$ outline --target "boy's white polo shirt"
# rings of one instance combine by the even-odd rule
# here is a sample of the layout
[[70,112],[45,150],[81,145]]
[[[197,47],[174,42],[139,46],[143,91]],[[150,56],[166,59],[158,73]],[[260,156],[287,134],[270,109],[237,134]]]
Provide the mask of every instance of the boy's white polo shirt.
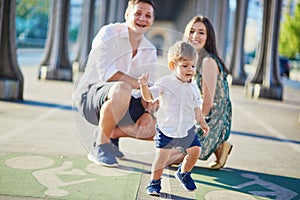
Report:
[[166,136],[174,138],[179,138],[186,137],[189,129],[193,127],[195,123],[195,114],[194,109],[201,106],[202,100],[200,96],[200,91],[195,83],[184,83],[177,79],[173,72],[171,75],[163,77],[156,82],[153,87],[149,87],[154,100],[159,100],[160,107],[157,112],[157,124],[159,128]]

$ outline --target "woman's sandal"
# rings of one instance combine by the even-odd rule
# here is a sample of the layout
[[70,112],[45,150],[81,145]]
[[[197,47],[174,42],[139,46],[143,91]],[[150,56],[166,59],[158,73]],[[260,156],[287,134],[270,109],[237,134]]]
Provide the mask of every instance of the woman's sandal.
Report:
[[209,166],[211,169],[215,169],[216,170],[221,168],[224,167],[225,164],[227,160],[228,156],[230,153],[232,149],[233,145],[232,146],[229,142],[225,141],[225,143],[224,141],[221,147],[221,151],[220,158],[217,158],[217,161],[210,163]]

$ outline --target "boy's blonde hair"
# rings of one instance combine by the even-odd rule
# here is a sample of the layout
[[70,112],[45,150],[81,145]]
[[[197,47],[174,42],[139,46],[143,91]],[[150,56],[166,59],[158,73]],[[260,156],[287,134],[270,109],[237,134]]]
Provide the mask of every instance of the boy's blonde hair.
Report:
[[198,54],[194,47],[186,42],[184,41],[179,41],[169,48],[168,52],[168,56],[167,56],[169,64],[171,62],[176,63],[179,61],[185,60],[194,62],[196,64],[198,58]]

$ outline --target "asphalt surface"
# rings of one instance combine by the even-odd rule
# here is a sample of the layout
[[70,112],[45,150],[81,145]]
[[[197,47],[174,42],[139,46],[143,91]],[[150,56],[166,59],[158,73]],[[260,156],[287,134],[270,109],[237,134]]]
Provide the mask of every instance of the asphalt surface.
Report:
[[175,167],[166,168],[162,177],[163,187],[161,197],[151,197],[146,194],[145,188],[150,178],[151,165],[154,154],[154,147],[153,142],[126,138],[120,138],[120,148],[124,153],[127,159],[120,162],[120,167],[116,169],[107,168],[93,165],[86,157],[89,146],[93,138],[93,127],[81,119],[73,108],[71,97],[74,83],[59,81],[45,81],[37,80],[37,67],[21,67],[25,79],[24,100],[20,102],[0,101],[0,199],[113,199],[286,199],[300,199],[300,93],[299,82],[284,80],[284,101],[279,101],[264,99],[251,99],[246,97],[244,87],[240,86],[231,86],[231,95],[233,106],[233,116],[232,133],[229,140],[233,145],[233,149],[223,170],[216,171],[207,169],[207,164],[215,159],[213,155],[208,161],[198,161],[192,175],[199,189],[191,193],[184,190],[174,177]]

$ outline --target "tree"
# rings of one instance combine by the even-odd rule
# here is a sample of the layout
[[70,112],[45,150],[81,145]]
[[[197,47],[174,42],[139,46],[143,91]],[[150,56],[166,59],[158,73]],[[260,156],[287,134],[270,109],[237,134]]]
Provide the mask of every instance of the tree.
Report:
[[292,17],[291,15],[287,13],[283,14],[283,21],[281,25],[279,40],[279,54],[280,54],[292,59],[296,59],[295,58],[298,53],[299,56],[300,52],[300,5],[300,1],[298,0],[295,6],[295,9],[294,14]]
[[48,15],[49,11],[50,1],[48,0],[33,0],[27,1],[21,0],[17,0],[17,4],[16,15],[22,18],[27,19],[33,18],[34,16],[39,15]]
[[48,17],[50,9],[50,0],[17,0],[16,15],[16,34],[18,46],[35,46],[40,47],[44,46],[45,40],[47,35],[48,23]]

